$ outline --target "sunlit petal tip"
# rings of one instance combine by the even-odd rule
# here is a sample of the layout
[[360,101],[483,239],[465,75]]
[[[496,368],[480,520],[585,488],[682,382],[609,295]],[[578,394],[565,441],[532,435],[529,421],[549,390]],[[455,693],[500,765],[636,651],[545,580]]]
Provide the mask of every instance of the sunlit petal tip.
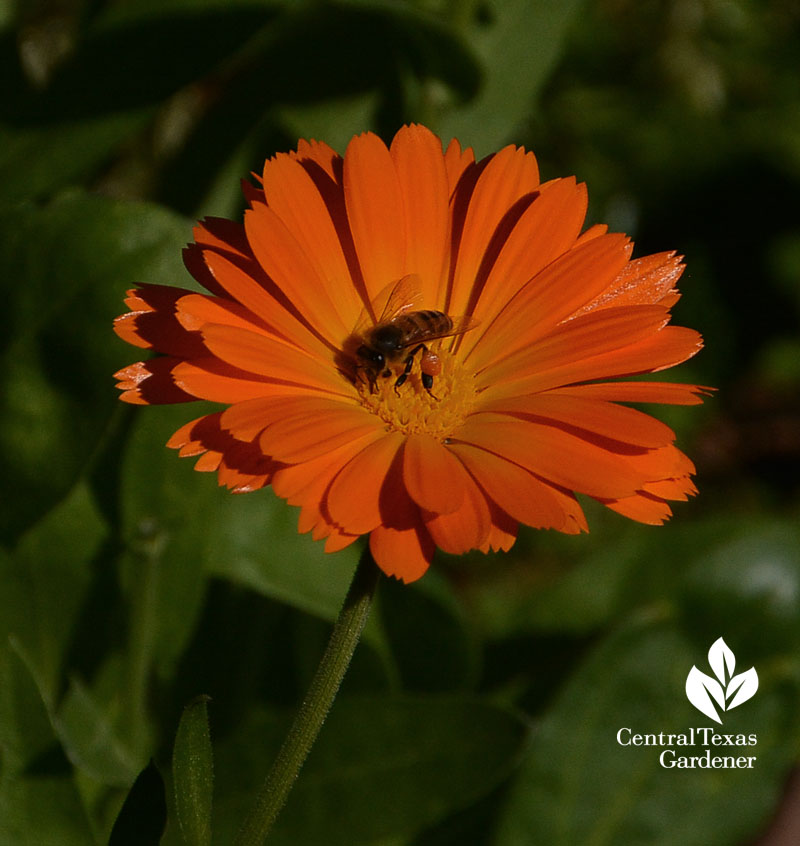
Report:
[[588,190],[572,176],[541,182],[535,155],[511,144],[480,161],[456,139],[445,144],[421,123],[403,126],[388,144],[372,131],[353,137],[342,156],[319,140],[300,141],[295,151],[275,155],[241,187],[248,205],[242,223],[211,217],[194,226],[194,242],[184,250],[184,264],[206,293],[146,284],[130,290],[114,329],[123,341],[158,354],[116,373],[122,401],[138,405],[206,400],[222,404],[221,410],[184,424],[167,443],[232,492],[247,493],[272,485],[276,494],[301,508],[297,527],[337,552],[367,534],[371,552],[384,573],[408,583],[424,575],[437,548],[452,554],[510,549],[520,524],[576,535],[590,528],[575,494],[586,494],[629,519],[658,526],[672,515],[670,504],[695,495],[693,463],[674,447],[675,431],[631,404],[698,405],[713,388],[638,378],[673,367],[696,354],[704,342],[695,330],[668,325],[684,263],[675,251],[633,258],[631,240],[599,223],[584,230]]

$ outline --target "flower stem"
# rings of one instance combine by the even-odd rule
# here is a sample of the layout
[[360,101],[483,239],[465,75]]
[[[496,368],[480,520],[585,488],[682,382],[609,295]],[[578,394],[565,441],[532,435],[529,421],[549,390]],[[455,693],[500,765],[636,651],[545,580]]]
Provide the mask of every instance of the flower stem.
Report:
[[367,620],[378,580],[379,572],[367,545],[362,555],[325,651],[306,695],[252,809],[235,841],[235,846],[257,846],[263,843],[283,806],[302,766],[329,712]]

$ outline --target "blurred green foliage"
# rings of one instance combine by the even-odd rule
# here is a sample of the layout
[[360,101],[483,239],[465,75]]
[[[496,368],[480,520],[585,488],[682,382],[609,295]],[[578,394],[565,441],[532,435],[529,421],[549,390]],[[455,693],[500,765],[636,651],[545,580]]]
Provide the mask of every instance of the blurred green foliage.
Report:
[[[5,294],[0,316],[0,460],[5,483],[0,538],[0,844],[156,843],[168,815],[163,844],[200,841],[229,842],[311,676],[355,564],[355,549],[330,556],[295,530],[296,513],[267,491],[234,498],[162,446],[173,430],[202,411],[182,407],[135,410],[118,405],[109,375],[135,357],[109,330],[126,288],[140,281],[192,286],[179,257],[195,216],[241,212],[239,178],[301,137],[323,138],[341,151],[351,135],[371,127],[386,136],[415,119],[486,154],[511,141],[536,150],[545,178],[574,173],[590,185],[590,217],[634,235],[641,253],[678,248],[688,259],[676,321],[702,329],[708,349],[680,375],[721,389],[703,408],[660,410],[697,464],[701,495],[661,529],[633,525],[587,502],[592,534],[576,538],[525,531],[507,556],[442,559],[412,588],[386,582],[342,692],[274,835],[276,843],[390,846],[746,843],[765,829],[777,806],[800,740],[800,364],[800,107],[800,12],[792,0],[340,0],[336,2],[245,0],[6,0],[0,4],[0,263]],[[617,729],[664,733],[707,724],[682,696],[685,675],[720,634],[761,680],[756,698],[726,717],[725,731],[758,733],[756,770],[663,770],[652,749],[618,747]],[[206,712],[214,751],[212,814]]]

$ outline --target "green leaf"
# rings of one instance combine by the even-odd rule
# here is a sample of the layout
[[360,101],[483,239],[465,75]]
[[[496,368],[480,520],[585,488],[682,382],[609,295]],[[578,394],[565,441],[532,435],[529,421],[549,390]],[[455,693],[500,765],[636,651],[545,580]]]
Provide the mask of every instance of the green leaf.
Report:
[[143,127],[152,116],[153,110],[148,107],[121,112],[45,125],[24,125],[0,124],[0,200],[9,203],[40,198],[91,176],[110,159],[122,144]]
[[41,846],[46,843],[66,846],[82,846],[95,840],[87,817],[80,792],[73,779],[69,764],[61,752],[42,700],[28,669],[4,641],[0,645],[0,746],[2,773],[0,780],[0,842],[17,846]]
[[[411,834],[488,793],[507,776],[527,737],[526,725],[510,713],[480,701],[443,697],[397,699],[349,698],[337,701],[269,839],[276,844],[323,843],[333,846],[353,846],[396,835]],[[233,832],[280,742],[281,724],[264,713],[243,726],[235,739],[217,747],[217,833],[222,843]],[[223,786],[221,773],[229,774]]]
[[[690,728],[708,726],[709,720],[690,706],[683,691],[688,670],[703,659],[710,643],[696,645],[671,625],[644,619],[630,624],[601,643],[575,675],[540,724],[505,808],[495,846],[541,841],[556,846],[627,843],[654,846],[685,843],[722,844],[745,842],[754,836],[778,802],[784,779],[797,753],[791,742],[798,738],[797,697],[797,668],[792,669],[778,656],[760,666],[761,687],[754,698],[726,714],[719,732],[757,736],[756,746],[709,746],[712,756],[757,756],[754,769],[667,769],[658,762],[663,747],[648,745],[621,745],[617,739],[619,729],[630,729],[633,734],[686,734]],[[705,755],[706,746],[669,746],[681,756]],[[749,656],[743,652],[738,655],[743,669],[748,666]]]
[[0,520],[0,538],[14,539],[65,494],[84,470],[111,424],[118,406],[110,375],[133,358],[111,330],[111,320],[123,310],[124,290],[142,280],[157,283],[182,281],[188,277],[181,264],[181,247],[190,235],[190,224],[159,207],[71,193],[40,209],[28,206],[0,211],[0,225],[6,235],[0,248],[0,273],[4,278],[25,281],[9,287],[0,325],[2,415],[0,425],[0,475],[14,483],[14,496],[6,496]]
[[25,534],[14,553],[0,557],[0,635],[4,643],[10,635],[25,653],[34,670],[44,702],[52,709],[60,687],[65,663],[83,613],[93,577],[93,560],[100,551],[106,528],[92,500],[86,484],[78,486],[34,528]]
[[206,846],[211,843],[211,833],[213,790],[213,755],[208,722],[207,705],[208,697],[199,697],[184,708],[177,733],[173,751],[173,774],[177,814],[182,837],[187,846]]
[[142,765],[142,758],[146,760],[147,746],[141,749],[133,748],[131,743],[122,738],[113,718],[116,714],[106,701],[99,701],[78,679],[73,679],[53,719],[56,732],[69,759],[77,767],[102,784],[120,786],[129,784]]
[[447,109],[440,117],[436,125],[445,142],[456,136],[464,146],[473,146],[479,157],[493,152],[512,138],[515,130],[528,116],[543,85],[557,58],[566,32],[581,4],[579,0],[489,0],[481,5],[481,21],[469,22],[463,33],[481,60],[483,79],[478,95],[464,106]]
[[167,816],[164,782],[155,765],[152,761],[138,776],[132,786],[116,820],[108,842],[109,846],[155,846],[160,842],[166,824]]

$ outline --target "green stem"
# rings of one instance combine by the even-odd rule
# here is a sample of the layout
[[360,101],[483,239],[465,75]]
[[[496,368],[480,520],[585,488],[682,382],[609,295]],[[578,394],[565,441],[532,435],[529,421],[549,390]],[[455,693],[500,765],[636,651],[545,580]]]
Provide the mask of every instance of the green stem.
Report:
[[367,546],[363,553],[331,635],[329,642],[312,682],[272,767],[257,797],[255,805],[248,816],[235,841],[235,846],[257,846],[263,843],[283,806],[302,766],[327,716],[347,669],[368,617],[379,574],[378,569]]

